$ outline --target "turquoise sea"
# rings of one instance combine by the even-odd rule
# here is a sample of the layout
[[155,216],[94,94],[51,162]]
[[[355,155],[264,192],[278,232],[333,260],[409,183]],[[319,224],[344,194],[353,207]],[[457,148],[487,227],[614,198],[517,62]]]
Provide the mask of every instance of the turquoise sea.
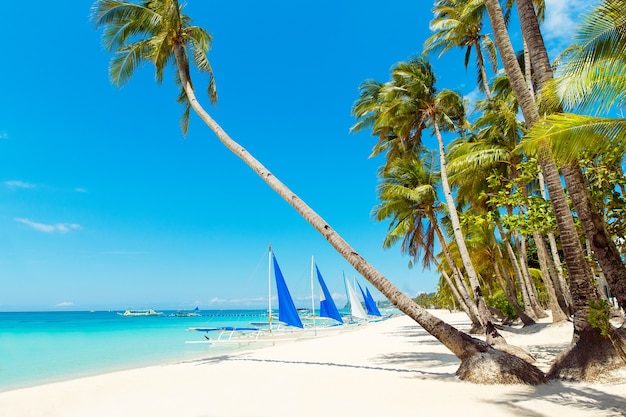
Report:
[[250,310],[212,311],[200,311],[201,316],[183,317],[174,316],[176,312],[164,311],[162,316],[148,317],[123,317],[114,312],[0,312],[0,392],[13,389],[107,372],[175,361],[186,360],[220,354],[234,347],[203,344],[185,344],[186,341],[203,340],[202,333],[186,331],[189,327],[244,326],[251,322],[267,320],[266,310]]

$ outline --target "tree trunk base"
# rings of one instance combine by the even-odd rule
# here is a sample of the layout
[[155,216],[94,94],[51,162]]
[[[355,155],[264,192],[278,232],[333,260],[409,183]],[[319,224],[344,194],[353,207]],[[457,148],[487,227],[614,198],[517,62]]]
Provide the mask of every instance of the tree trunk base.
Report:
[[469,334],[476,334],[474,335],[481,334],[479,335],[485,334],[485,327],[477,324],[472,324],[472,326],[469,331]]
[[[612,341],[607,337],[603,337],[598,330],[594,329],[581,333],[568,349],[559,355],[550,369],[547,374],[547,379],[557,379],[581,382],[597,382],[605,379],[610,371],[626,366],[626,362],[621,359]],[[615,341],[621,346],[621,349],[626,349],[626,342],[624,338],[618,336]]]
[[484,351],[477,352],[462,361],[460,366],[456,373],[459,378],[464,381],[480,384],[517,384],[538,385],[546,382],[545,374],[535,366],[517,357],[495,349],[490,348]]

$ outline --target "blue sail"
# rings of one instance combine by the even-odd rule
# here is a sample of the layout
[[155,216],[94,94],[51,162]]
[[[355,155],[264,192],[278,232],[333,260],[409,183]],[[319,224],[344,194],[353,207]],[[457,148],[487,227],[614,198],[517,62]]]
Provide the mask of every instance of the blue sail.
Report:
[[276,282],[279,305],[279,319],[280,321],[292,326],[302,328],[304,327],[301,321],[296,308],[276,259],[272,252],[272,256],[274,268],[274,273]]
[[369,291],[366,286],[366,292],[364,292],[361,286],[357,283],[362,294],[368,314],[374,316],[382,316],[382,315],[377,307],[375,302]]
[[315,266],[316,271],[319,283],[321,287],[322,291],[320,298],[320,311],[319,315],[322,317],[326,317],[331,318],[343,323],[343,320],[333,300],[327,287],[317,266]]

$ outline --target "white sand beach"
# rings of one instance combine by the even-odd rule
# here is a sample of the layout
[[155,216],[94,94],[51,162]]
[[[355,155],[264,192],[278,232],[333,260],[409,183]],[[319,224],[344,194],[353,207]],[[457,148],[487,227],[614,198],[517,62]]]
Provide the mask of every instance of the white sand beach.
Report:
[[[520,385],[495,386],[477,385],[460,381],[454,376],[460,360],[408,317],[401,316],[329,337],[298,341],[222,356],[182,363],[169,364],[107,374],[0,393],[0,417],[111,417],[142,416],[159,417],[266,416],[270,417],[319,416],[470,416],[626,416],[626,375],[621,371],[613,381],[594,384],[555,382],[536,387]],[[528,329],[515,328],[501,332],[508,342],[523,347],[537,356],[539,367],[546,371],[553,357],[568,345],[572,334],[572,323],[552,326],[547,319]],[[464,314],[437,310],[433,313],[464,331],[470,323]]]

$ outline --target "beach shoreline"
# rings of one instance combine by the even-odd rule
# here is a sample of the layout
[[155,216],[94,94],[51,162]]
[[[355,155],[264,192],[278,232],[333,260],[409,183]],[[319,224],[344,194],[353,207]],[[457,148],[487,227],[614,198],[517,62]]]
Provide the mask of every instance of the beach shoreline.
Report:
[[[152,416],[306,416],[339,415],[379,416],[384,415],[406,416],[430,412],[446,415],[453,414],[491,416],[521,415],[538,416],[626,416],[626,378],[612,382],[588,384],[557,381],[536,387],[522,385],[486,386],[459,381],[455,374],[460,361],[441,344],[408,317],[400,316],[331,336],[277,344],[269,347],[115,372],[7,391],[0,393],[0,417],[39,416]],[[508,342],[524,348],[537,356],[537,366],[545,371],[554,357],[570,343],[572,332],[571,322],[553,326],[548,320],[528,329],[515,327],[503,333]],[[467,330],[470,324],[465,314],[436,310],[431,312],[461,330]]]

